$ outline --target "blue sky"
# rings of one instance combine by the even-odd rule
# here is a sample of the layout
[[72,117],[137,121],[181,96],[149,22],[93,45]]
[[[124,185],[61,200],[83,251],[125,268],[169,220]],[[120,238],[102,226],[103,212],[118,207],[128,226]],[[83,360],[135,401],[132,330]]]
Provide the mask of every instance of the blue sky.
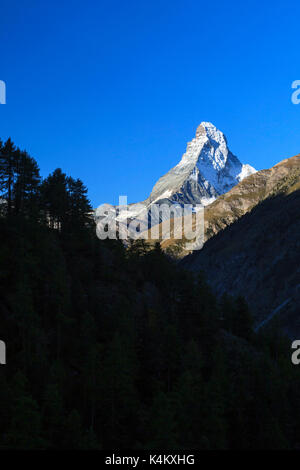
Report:
[[283,159],[300,153],[300,107],[291,103],[292,82],[300,78],[299,27],[300,4],[293,1],[219,1],[171,0],[65,1],[1,0],[1,19],[0,42],[1,51],[0,78],[7,83],[7,105],[0,105],[0,138],[11,136],[15,143],[37,159],[44,177],[58,166],[72,176],[81,178],[89,189],[89,195],[95,207],[104,202],[116,203],[120,194],[127,194],[129,202],[136,202],[147,197],[157,179],[179,161],[188,141],[192,138],[200,121],[211,121],[226,134],[230,148],[242,161],[260,169],[269,167]]

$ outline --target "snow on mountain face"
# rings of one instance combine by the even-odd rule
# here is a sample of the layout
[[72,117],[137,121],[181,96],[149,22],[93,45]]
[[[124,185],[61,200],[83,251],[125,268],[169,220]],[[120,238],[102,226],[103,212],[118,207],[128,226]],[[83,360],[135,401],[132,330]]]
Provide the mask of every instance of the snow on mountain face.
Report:
[[[145,201],[128,205],[125,211],[123,206],[112,206],[108,204],[106,209],[114,215],[117,210],[116,220],[126,224],[129,218],[140,222],[141,231],[148,229],[148,217],[152,204],[157,203],[173,204],[174,218],[177,211],[181,216],[180,207],[184,204],[199,204],[206,206],[210,204],[220,195],[227,192],[244,178],[257,171],[249,165],[244,165],[232,154],[228,148],[226,139],[223,133],[212,124],[208,122],[203,122],[197,127],[196,136],[187,145],[186,151],[178,164],[158,180],[149,196]],[[152,225],[161,222],[160,214],[158,220],[153,215]]]
[[239,182],[246,177],[257,171],[249,165],[244,165],[232,154],[228,148],[226,139],[223,133],[216,128],[213,124],[207,122],[203,122],[197,127],[196,136],[187,145],[186,153],[182,157],[181,161],[165,175],[161,177],[154,187],[148,200],[151,203],[156,202],[163,199],[167,199],[171,202],[176,202],[184,204],[201,204],[206,205],[211,203],[220,195],[228,191]]

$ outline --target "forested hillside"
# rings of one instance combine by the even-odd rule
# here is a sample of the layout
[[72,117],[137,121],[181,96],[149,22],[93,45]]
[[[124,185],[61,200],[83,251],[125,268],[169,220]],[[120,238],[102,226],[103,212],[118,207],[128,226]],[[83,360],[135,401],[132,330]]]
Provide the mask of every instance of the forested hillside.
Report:
[[153,249],[143,241],[132,242],[126,249],[120,240],[97,240],[86,188],[80,180],[75,180],[57,169],[45,180],[41,179],[36,161],[9,141],[0,144],[0,185],[1,195],[0,238],[0,338],[7,344],[7,365],[0,365],[0,449],[129,449],[224,449],[295,448],[299,446],[300,427],[299,372],[291,363],[290,343],[276,333],[255,334],[252,329],[252,316],[243,298],[230,298],[230,291],[217,301],[202,276],[185,271],[162,251],[158,243]]

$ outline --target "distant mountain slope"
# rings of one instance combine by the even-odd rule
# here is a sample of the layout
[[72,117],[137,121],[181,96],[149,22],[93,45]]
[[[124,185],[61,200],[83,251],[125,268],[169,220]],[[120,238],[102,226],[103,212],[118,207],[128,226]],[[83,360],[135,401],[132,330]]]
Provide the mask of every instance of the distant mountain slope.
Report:
[[[235,186],[228,192],[218,197],[217,200],[205,208],[205,240],[207,240],[237,220],[251,210],[258,204],[270,196],[285,192],[292,192],[299,188],[300,160],[300,156],[296,156],[282,161],[270,169],[259,171],[249,176]],[[171,240],[162,241],[162,246],[165,248],[178,245],[182,246],[182,241]]]
[[260,171],[252,175],[245,179],[237,185],[229,192],[221,196],[212,204],[207,209],[205,214],[207,238],[217,233],[249,211],[259,203],[272,195],[287,191],[294,191],[294,179],[297,186],[300,170],[300,157],[296,156],[289,159],[284,160],[273,167],[269,169]]
[[[194,271],[203,270],[206,274],[209,282],[216,293],[220,295],[226,292],[235,295],[243,295],[256,316],[256,325],[257,329],[272,322],[276,321],[285,332],[295,339],[300,333],[300,229],[300,155],[282,162],[270,169],[251,176],[224,197],[211,214],[211,219],[216,230],[221,228],[217,223],[217,215],[222,216],[222,208],[227,211],[223,218],[230,217],[230,207],[238,211],[250,207],[256,202],[256,206],[247,214],[206,242],[203,249],[186,257],[182,262],[185,267]],[[252,193],[246,190],[253,187]]]

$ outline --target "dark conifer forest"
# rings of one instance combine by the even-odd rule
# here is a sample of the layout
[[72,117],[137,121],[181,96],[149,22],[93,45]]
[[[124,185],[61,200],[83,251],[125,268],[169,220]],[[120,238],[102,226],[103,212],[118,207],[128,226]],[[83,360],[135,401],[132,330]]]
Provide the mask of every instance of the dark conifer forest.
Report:
[[7,365],[0,365],[0,449],[292,449],[300,446],[300,382],[298,370],[291,362],[290,342],[272,330],[253,333],[251,314],[243,298],[231,298],[230,293],[218,300],[209,289],[203,274],[196,275],[184,270],[178,262],[161,250],[159,243],[152,247],[142,240],[132,242],[127,248],[120,240],[100,241],[97,237],[91,207],[84,184],[57,169],[45,179],[41,178],[37,161],[9,141],[0,143],[0,326],[0,337],[7,345]]

